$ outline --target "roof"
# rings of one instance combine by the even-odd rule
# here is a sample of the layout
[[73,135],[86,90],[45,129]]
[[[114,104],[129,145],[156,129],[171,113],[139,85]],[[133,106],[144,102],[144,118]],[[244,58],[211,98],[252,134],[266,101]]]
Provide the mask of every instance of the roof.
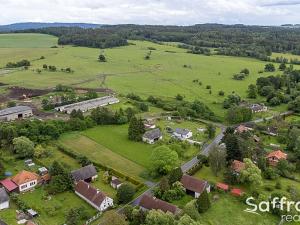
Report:
[[26,225],[35,225],[37,224],[30,220],[28,221],[27,221]]
[[52,180],[51,179],[51,177],[49,173],[46,174],[41,176],[41,180],[45,182]]
[[199,193],[202,193],[205,189],[208,184],[208,182],[203,180],[200,180],[188,175],[183,175],[181,179],[181,182],[185,188],[191,191]]
[[92,203],[98,206],[100,206],[102,202],[103,202],[106,197],[106,195],[98,190],[87,183],[83,181],[79,181],[76,185],[75,187],[75,191],[86,198],[87,199]]
[[246,132],[250,130],[248,129],[252,129],[244,125],[239,125],[236,129],[237,132],[240,133]]
[[266,107],[264,105],[258,104],[253,104],[250,106],[251,110],[255,111],[259,111],[264,109]]
[[17,106],[9,108],[8,108],[1,110],[0,111],[0,116],[4,116],[16,113],[25,112],[23,111],[33,110],[29,107],[27,106]]
[[268,158],[272,158],[274,157],[278,159],[278,160],[283,159],[287,159],[287,154],[281,151],[281,150],[278,150],[274,151],[268,154],[267,157]]
[[244,193],[241,189],[235,188],[234,187],[231,191],[231,194],[238,196],[240,196]]
[[234,160],[231,165],[231,168],[236,172],[241,172],[244,168],[245,170],[245,163],[237,160]]
[[6,188],[0,188],[0,203],[3,203],[9,201],[9,197],[5,189]]
[[225,191],[229,190],[229,185],[222,183],[217,183],[217,188],[224,190],[227,190]]
[[146,132],[145,133],[143,136],[143,138],[152,139],[156,139],[161,137],[162,135],[162,134],[159,128],[155,128],[157,129],[150,130]]
[[177,128],[175,129],[175,133],[182,135],[186,135],[191,131],[187,129]]
[[6,223],[0,219],[0,225],[7,225],[7,223]]
[[35,173],[23,170],[24,171],[22,171],[12,178],[11,180],[18,185],[22,185],[23,184],[31,181],[38,180],[39,178],[39,176]]
[[85,180],[90,178],[96,176],[97,174],[96,168],[91,164],[89,165],[88,165],[79,169],[75,170],[71,172],[72,177],[76,182],[81,180]]
[[117,178],[115,179],[114,179],[110,182],[115,185],[119,185],[123,183]]
[[178,211],[178,208],[176,206],[164,201],[151,196],[146,194],[144,194],[141,199],[139,203],[140,206],[149,210],[156,209],[156,210],[159,209],[163,211],[164,212],[170,212],[174,214]]
[[2,185],[2,186],[6,188],[6,190],[10,192],[14,190],[18,187],[12,180],[7,178],[8,179],[5,179],[1,181],[0,182]]

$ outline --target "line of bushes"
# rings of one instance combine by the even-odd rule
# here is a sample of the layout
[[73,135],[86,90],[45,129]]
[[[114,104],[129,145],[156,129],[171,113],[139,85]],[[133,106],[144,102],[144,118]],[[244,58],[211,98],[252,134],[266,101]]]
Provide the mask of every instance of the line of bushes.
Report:
[[[135,185],[137,191],[144,187],[144,184],[134,178],[127,175],[115,169],[102,164],[98,162],[92,161],[93,165],[100,169],[109,171],[116,176],[124,179]],[[61,144],[56,144],[58,143],[54,144],[56,146],[58,150],[71,157],[78,161],[79,158],[81,158],[81,155],[67,148]]]

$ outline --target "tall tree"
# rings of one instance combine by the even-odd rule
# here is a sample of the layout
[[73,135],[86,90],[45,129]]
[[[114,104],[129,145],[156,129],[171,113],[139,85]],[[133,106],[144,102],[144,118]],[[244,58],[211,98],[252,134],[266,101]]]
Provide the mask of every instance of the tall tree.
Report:
[[261,185],[262,184],[262,180],[261,171],[250,159],[246,158],[244,160],[245,165],[245,169],[242,170],[240,174],[240,179],[242,183],[246,183],[250,185],[252,187],[257,187]]
[[27,137],[22,136],[20,137],[14,138],[13,141],[14,151],[20,158],[33,157],[34,153],[34,143],[27,138]]
[[210,167],[215,176],[218,176],[218,173],[223,171],[222,170],[225,168],[226,162],[226,151],[222,148],[221,148],[217,146],[215,144],[209,154],[209,161]]
[[208,125],[207,123],[206,130],[207,131],[205,131],[209,139],[211,139],[215,137],[216,133],[216,128],[213,124],[209,123]]
[[210,207],[211,205],[210,201],[209,196],[206,190],[199,196],[199,197],[196,202],[197,208],[199,213],[203,213],[207,211]]
[[248,94],[248,98],[255,99],[257,98],[257,89],[256,85],[252,84],[251,83],[248,87],[248,92],[247,90]]
[[130,140],[137,141],[141,141],[142,139],[142,137],[145,132],[144,124],[141,118],[139,119],[138,119],[134,116],[133,116],[130,121],[128,129],[128,137]]
[[174,215],[169,212],[165,213],[163,211],[159,210],[151,210],[148,214],[145,221],[145,225],[175,225],[175,222]]

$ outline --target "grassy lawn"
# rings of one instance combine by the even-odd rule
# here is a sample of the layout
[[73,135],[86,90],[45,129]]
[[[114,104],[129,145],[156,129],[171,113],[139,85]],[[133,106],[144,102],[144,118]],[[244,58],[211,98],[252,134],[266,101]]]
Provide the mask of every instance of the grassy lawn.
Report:
[[[182,49],[169,45],[160,45],[144,41],[131,41],[132,45],[104,50],[108,62],[100,64],[97,60],[100,50],[91,48],[66,46],[57,48],[48,48],[56,42],[57,38],[46,35],[30,34],[11,34],[0,36],[0,68],[8,62],[26,58],[32,61],[32,65],[29,70],[19,71],[1,76],[0,82],[27,87],[40,88],[51,88],[59,83],[82,87],[98,87],[101,82],[103,87],[108,87],[122,94],[134,92],[144,97],[152,95],[164,98],[172,98],[179,93],[184,96],[186,100],[192,101],[198,99],[207,104],[220,118],[224,118],[225,111],[222,107],[223,97],[218,95],[219,90],[223,90],[226,96],[233,91],[246,99],[248,85],[255,82],[258,77],[271,75],[271,73],[258,74],[258,71],[264,68],[265,63],[254,59],[214,55],[210,56],[188,54]],[[76,72],[69,74],[63,73],[59,71],[55,72],[43,71],[39,74],[33,70],[42,68],[42,64],[55,65],[58,69],[70,67]],[[251,74],[243,81],[232,80],[232,75],[247,67]],[[157,48],[152,52],[151,60],[144,60],[145,54],[149,51],[148,47]],[[206,85],[212,85],[212,94],[206,89]],[[193,83],[193,79],[198,79],[202,84]],[[46,58],[42,60],[38,60],[42,55]],[[183,65],[189,65],[191,68],[184,68]],[[265,99],[260,98],[254,101],[261,101]],[[173,54],[167,51],[176,51]],[[15,41],[19,39],[23,41]]]
[[36,220],[41,224],[63,224],[65,220],[65,215],[70,208],[79,207],[83,206],[86,210],[87,214],[91,216],[97,213],[97,211],[76,195],[72,192],[66,192],[49,197],[51,198],[45,200],[46,193],[42,187],[36,189],[32,192],[28,192],[20,195],[20,198],[25,201],[28,205],[37,211],[40,215]]
[[17,207],[16,206],[13,202],[10,201],[10,208],[8,209],[0,210],[0,219],[7,223],[9,225],[17,225],[16,214]]
[[177,206],[182,209],[183,208],[184,208],[187,203],[194,199],[191,195],[185,195],[184,197],[179,200],[175,200],[171,202],[173,204]]
[[274,216],[266,213],[259,215],[252,214],[242,211],[247,208],[247,205],[243,204],[239,199],[228,194],[218,194],[219,199],[212,203],[211,208],[205,213],[201,215],[200,222],[206,225],[239,225],[237,224],[244,225],[269,225],[274,224],[274,225],[279,223],[279,218]]
[[92,183],[92,187],[93,186],[97,188],[105,193],[109,196],[113,198],[115,197],[117,191],[110,186],[110,184],[107,184],[102,181],[102,176],[103,178],[104,171],[100,171],[99,173],[98,171],[98,176],[97,180],[96,180]]
[[129,140],[127,135],[128,129],[128,125],[123,125],[121,126],[99,126],[82,132],[82,134],[88,137],[96,142],[101,145],[120,155],[125,158],[134,162],[144,167],[148,168],[150,164],[150,157],[154,146],[139,142],[134,142]]
[[125,158],[106,147],[85,136],[78,133],[69,133],[63,135],[59,140],[59,142],[71,150],[86,156],[92,160],[113,168],[118,170],[126,174],[134,177],[139,178],[140,174],[146,169],[144,167],[132,161]]

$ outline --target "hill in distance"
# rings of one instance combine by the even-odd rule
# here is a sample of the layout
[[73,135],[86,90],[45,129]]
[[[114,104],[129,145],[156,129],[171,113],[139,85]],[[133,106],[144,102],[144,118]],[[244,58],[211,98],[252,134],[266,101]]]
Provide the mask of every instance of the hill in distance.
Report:
[[27,22],[23,23],[17,23],[6,25],[0,25],[0,32],[5,32],[21,30],[36,29],[52,27],[78,27],[87,29],[88,28],[98,28],[104,25],[99,24],[81,23],[48,23],[30,22]]

